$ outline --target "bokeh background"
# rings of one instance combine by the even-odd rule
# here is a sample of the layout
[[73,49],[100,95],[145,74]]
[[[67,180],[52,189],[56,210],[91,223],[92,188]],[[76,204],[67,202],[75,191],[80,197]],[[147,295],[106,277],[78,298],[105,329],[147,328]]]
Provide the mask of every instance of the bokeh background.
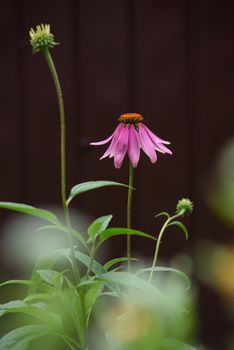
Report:
[[[233,196],[228,201],[222,197],[222,184],[229,178],[227,197],[233,188],[234,178],[234,167],[232,142],[234,121],[233,85],[234,79],[233,17],[234,5],[231,1],[191,0],[166,1],[150,0],[83,0],[49,1],[9,0],[2,3],[0,12],[1,40],[0,73],[1,77],[0,92],[0,155],[1,171],[0,200],[26,203],[40,207],[52,207],[60,204],[59,155],[59,125],[57,101],[52,80],[42,55],[32,55],[28,35],[29,28],[41,23],[49,23],[59,45],[52,52],[60,77],[64,95],[67,124],[67,152],[68,188],[82,181],[101,180],[128,181],[128,165],[126,160],[120,171],[114,168],[112,160],[98,161],[106,147],[90,147],[89,142],[104,139],[114,131],[119,114],[127,112],[137,112],[142,114],[146,125],[162,138],[171,141],[172,157],[159,155],[158,162],[153,166],[143,153],[135,173],[135,186],[133,212],[133,227],[157,234],[161,220],[153,218],[155,214],[163,210],[174,212],[177,200],[187,196],[194,202],[195,208],[193,215],[187,222],[190,232],[190,239],[186,243],[182,234],[175,230],[168,234],[161,249],[161,256],[166,262],[181,253],[192,261],[195,282],[198,289],[198,339],[210,349],[225,350],[233,329],[234,269],[233,226],[232,212]],[[113,225],[124,226],[126,221],[126,190],[122,188],[107,188],[83,195],[73,203],[74,213],[78,212],[91,218],[114,213]],[[149,258],[155,249],[150,243],[134,239],[135,252]],[[106,252],[106,256],[118,256],[124,252],[124,240],[115,239]],[[1,279],[5,279],[7,274],[17,276],[17,268],[2,261]],[[12,214],[2,210],[0,215],[2,237]],[[223,267],[217,262],[215,250],[224,252],[221,261],[229,259]],[[217,283],[211,276],[218,264]],[[229,153],[225,153],[225,161],[221,161],[227,144]],[[203,275],[196,273],[198,269],[206,271]],[[213,194],[220,184],[221,191]],[[224,216],[229,209],[230,216]]]

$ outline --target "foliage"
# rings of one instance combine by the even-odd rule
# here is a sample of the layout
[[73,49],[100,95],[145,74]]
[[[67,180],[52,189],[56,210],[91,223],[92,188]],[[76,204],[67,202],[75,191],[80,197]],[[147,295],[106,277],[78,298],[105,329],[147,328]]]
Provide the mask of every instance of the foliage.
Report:
[[[113,307],[118,306],[122,310],[111,321],[105,330],[106,334],[100,349],[137,349],[158,350],[181,349],[187,350],[194,349],[185,343],[187,333],[180,330],[186,328],[184,323],[186,302],[190,281],[189,277],[181,271],[172,267],[158,266],[157,261],[162,236],[169,227],[175,226],[182,230],[188,240],[188,229],[178,219],[186,213],[191,213],[192,203],[187,211],[188,199],[180,201],[175,214],[171,216],[166,212],[162,212],[157,215],[167,217],[157,235],[131,228],[131,212],[133,169],[130,162],[131,171],[129,185],[111,181],[89,181],[73,186],[68,197],[66,189],[65,148],[65,116],[61,89],[57,74],[49,49],[56,44],[49,25],[42,25],[30,32],[34,52],[42,51],[52,74],[58,98],[61,127],[61,192],[64,220],[57,217],[54,212],[20,203],[0,202],[0,208],[10,210],[39,218],[43,224],[37,229],[38,233],[46,229],[55,230],[67,236],[69,240],[69,248],[58,249],[50,253],[38,257],[35,262],[30,279],[15,279],[1,282],[0,287],[14,286],[26,288],[23,298],[0,304],[0,317],[10,314],[15,314],[29,317],[31,323],[15,328],[4,335],[0,341],[0,350],[25,350],[35,348],[36,344],[43,348],[43,339],[56,338],[63,343],[63,349],[80,350],[88,350],[90,341],[89,334],[92,318],[98,305],[104,305],[102,312],[98,314],[97,319],[108,310],[108,300],[113,299]],[[97,218],[89,224],[85,237],[71,224],[69,206],[72,200],[81,194],[107,186],[112,187],[126,188],[128,192],[127,227],[109,227],[113,216],[109,214]],[[103,243],[116,236],[127,236],[128,242],[127,257],[115,257],[104,263],[97,261],[97,253],[102,247]],[[152,264],[144,266],[136,259],[131,256],[130,239],[136,235],[156,245]],[[138,130],[137,125],[133,131],[136,139]],[[158,141],[161,149],[165,151],[165,146]],[[131,159],[135,159],[135,155],[131,152]],[[169,294],[173,291],[173,297]],[[97,343],[95,349],[99,348]]]

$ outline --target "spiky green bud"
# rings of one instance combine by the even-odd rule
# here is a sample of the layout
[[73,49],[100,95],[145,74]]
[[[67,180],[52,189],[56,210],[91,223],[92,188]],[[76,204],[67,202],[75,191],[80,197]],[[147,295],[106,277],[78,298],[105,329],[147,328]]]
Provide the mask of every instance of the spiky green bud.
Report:
[[186,215],[190,215],[192,213],[193,209],[193,203],[189,200],[191,199],[186,198],[182,198],[184,199],[179,200],[176,207],[176,214]]
[[34,54],[35,53],[38,52],[44,48],[52,48],[56,45],[58,45],[59,44],[54,41],[54,36],[50,31],[50,26],[51,25],[47,24],[36,25],[36,29],[35,31],[32,27],[29,32],[30,38],[30,42],[32,46],[32,50]]

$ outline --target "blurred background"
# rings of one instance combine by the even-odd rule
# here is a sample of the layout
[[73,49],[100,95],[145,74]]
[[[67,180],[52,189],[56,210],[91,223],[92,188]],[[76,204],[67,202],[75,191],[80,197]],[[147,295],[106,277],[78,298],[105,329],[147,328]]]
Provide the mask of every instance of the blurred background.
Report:
[[[185,221],[191,231],[188,243],[180,232],[172,229],[164,239],[160,254],[163,261],[185,261],[184,266],[191,262],[194,282],[198,289],[198,318],[197,337],[208,349],[227,350],[233,335],[234,277],[234,158],[233,83],[234,77],[233,18],[234,4],[228,1],[194,0],[163,1],[151,0],[83,0],[49,1],[10,0],[2,3],[0,12],[1,40],[0,72],[1,76],[0,95],[1,105],[0,126],[0,155],[1,171],[0,200],[19,202],[47,208],[60,206],[59,120],[57,102],[53,84],[46,64],[41,54],[32,55],[28,34],[29,29],[41,23],[50,23],[52,32],[59,44],[52,52],[62,84],[67,122],[67,154],[68,188],[80,182],[92,180],[112,180],[128,183],[128,164],[126,160],[120,170],[115,169],[112,160],[98,160],[107,147],[91,147],[88,143],[106,138],[116,129],[118,115],[128,112],[142,113],[146,126],[162,138],[171,141],[172,156],[159,155],[158,163],[152,165],[143,153],[139,165],[135,172],[135,186],[133,210],[133,227],[157,234],[162,221],[153,217],[157,212],[164,210],[174,213],[177,201],[183,197],[188,197],[194,202],[195,210],[190,219]],[[124,226],[126,222],[126,190],[122,188],[106,188],[84,194],[73,202],[74,215],[92,219],[100,215],[114,214],[113,225]],[[23,277],[17,271],[16,264],[9,256],[7,262],[2,257],[1,280],[5,280],[8,276]],[[134,239],[135,254],[149,258],[153,255],[154,248],[150,242]],[[124,254],[125,242],[116,238],[105,253],[106,258]],[[3,246],[10,218],[17,216],[2,209],[0,213],[0,224]]]

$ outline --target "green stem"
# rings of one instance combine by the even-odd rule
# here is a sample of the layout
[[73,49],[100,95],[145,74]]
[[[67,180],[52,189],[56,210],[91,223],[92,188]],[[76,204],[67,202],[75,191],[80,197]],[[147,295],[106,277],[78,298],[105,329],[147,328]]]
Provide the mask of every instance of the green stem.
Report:
[[87,279],[90,274],[91,271],[93,266],[93,263],[96,251],[95,242],[94,240],[93,245],[91,248],[90,255],[90,262],[85,276],[85,280]]
[[154,256],[153,260],[152,267],[149,278],[149,283],[151,283],[153,277],[154,271],[155,273],[154,268],[156,267],[159,251],[159,249],[161,242],[162,237],[169,223],[176,218],[182,215],[180,213],[168,218],[165,222],[160,231],[156,244]]
[[[61,155],[60,153],[61,161],[61,196],[64,213],[66,225],[70,227],[71,225],[70,216],[67,202],[66,183],[66,157],[65,146],[66,142],[65,137],[65,116],[63,99],[61,87],[57,72],[52,58],[50,53],[48,47],[45,47],[42,51],[48,65],[53,78],[54,83],[57,95],[59,108],[60,118],[60,133],[61,131],[60,147]],[[69,244],[71,251],[72,266],[74,275],[76,282],[80,281],[79,271],[76,264],[74,248],[72,235],[69,233]]]
[[[130,160],[129,161],[129,186],[128,191],[127,210],[127,228],[131,229],[131,218],[132,204],[132,200],[133,184],[134,172],[132,164]],[[128,266],[128,270],[130,273],[131,269],[131,235],[127,235],[127,250]]]

